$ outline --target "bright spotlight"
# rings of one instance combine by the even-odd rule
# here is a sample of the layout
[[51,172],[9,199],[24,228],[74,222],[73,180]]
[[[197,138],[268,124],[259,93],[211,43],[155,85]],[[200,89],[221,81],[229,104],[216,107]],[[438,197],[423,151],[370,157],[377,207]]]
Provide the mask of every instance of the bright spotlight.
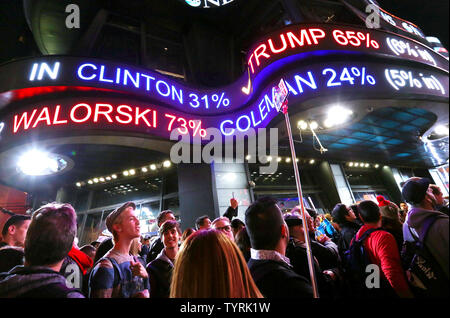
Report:
[[290,163],[291,162],[291,158],[289,157],[287,158],[286,159],[286,163]]
[[156,165],[155,164],[151,164],[150,167],[151,170],[156,170]]
[[273,158],[270,156],[268,156],[267,159],[268,162],[271,162]]
[[279,156],[277,159],[277,162],[281,162],[282,160],[281,156],[280,158]]
[[314,164],[315,162],[314,158],[313,160],[312,158],[309,162],[310,164]]
[[307,122],[303,120],[300,120],[297,125],[298,128],[302,130],[306,130],[308,126]]
[[449,127],[442,125],[440,125],[436,127],[434,131],[437,135],[449,135]]
[[129,170],[129,174],[131,175],[135,175],[135,173],[136,173],[134,169],[130,169],[132,170]]
[[105,182],[105,180],[102,176],[100,179],[99,177],[100,182]]
[[35,176],[52,174],[58,172],[58,159],[53,157],[48,153],[33,149],[27,152],[20,157],[17,163],[18,168],[25,174],[28,175]]
[[352,163],[351,161],[349,164],[350,167],[353,167],[354,165],[353,161]]
[[123,174],[124,176],[128,176],[129,175],[129,171],[124,171]]
[[353,113],[352,111],[348,109],[338,105],[331,107],[328,111],[328,115],[324,122],[324,125],[328,128],[342,124],[349,120],[349,119]]
[[117,179],[117,175],[115,174],[114,173],[111,177],[113,178],[111,179]]
[[251,159],[251,155],[247,155],[245,158],[247,161]]
[[92,180],[88,180],[88,184],[93,184],[93,181]]
[[310,121],[310,127],[312,130],[316,130],[319,126],[317,122],[316,121],[312,121],[311,123]]
[[163,165],[165,168],[169,168],[171,166],[171,162],[167,160],[165,161],[164,161]]
[[77,187],[81,187],[81,183],[79,182],[77,182],[76,185]]
[[145,167],[144,166],[141,170],[143,171],[141,172],[145,172],[144,173],[148,171],[149,170]]

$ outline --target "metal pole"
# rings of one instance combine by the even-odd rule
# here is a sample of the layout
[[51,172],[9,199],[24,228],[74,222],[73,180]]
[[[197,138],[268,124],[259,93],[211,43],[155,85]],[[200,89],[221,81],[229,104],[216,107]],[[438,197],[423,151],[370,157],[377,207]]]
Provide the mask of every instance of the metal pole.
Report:
[[316,279],[315,275],[313,258],[312,253],[310,239],[308,231],[308,227],[306,219],[305,212],[304,204],[302,198],[302,194],[301,185],[298,167],[296,159],[296,154],[292,134],[290,122],[288,113],[287,104],[287,99],[283,108],[283,112],[285,116],[286,125],[289,138],[291,152],[295,175],[298,197],[300,202],[302,218],[305,239],[307,250],[307,255],[310,274],[314,298],[319,298]]

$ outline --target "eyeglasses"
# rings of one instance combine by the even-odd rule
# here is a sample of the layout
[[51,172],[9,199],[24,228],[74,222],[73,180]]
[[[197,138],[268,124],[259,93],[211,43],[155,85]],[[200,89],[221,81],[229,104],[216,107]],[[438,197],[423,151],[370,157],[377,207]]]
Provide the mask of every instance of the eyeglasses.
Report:
[[231,231],[231,226],[229,225],[227,225],[223,227],[217,227],[216,229],[220,231],[224,231],[229,232]]

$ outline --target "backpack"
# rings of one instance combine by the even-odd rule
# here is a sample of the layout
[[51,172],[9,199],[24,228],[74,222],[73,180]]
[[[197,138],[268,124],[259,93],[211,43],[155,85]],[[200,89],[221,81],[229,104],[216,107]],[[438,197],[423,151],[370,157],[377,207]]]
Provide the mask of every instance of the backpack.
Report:
[[382,275],[380,278],[380,288],[369,288],[366,284],[366,280],[371,271],[366,272],[367,266],[372,264],[364,248],[363,243],[373,232],[383,230],[380,228],[375,229],[369,229],[358,239],[356,239],[356,234],[351,243],[349,249],[344,252],[343,262],[344,272],[344,276],[349,286],[347,287],[351,290],[351,294],[359,298],[395,297],[395,293],[390,285]]
[[416,297],[424,298],[447,297],[449,296],[449,281],[446,277],[440,265],[434,258],[424,243],[429,230],[432,225],[438,218],[434,216],[427,217],[423,224],[423,228],[422,237],[417,237],[408,225],[408,228],[414,240],[414,242],[405,241],[402,250],[402,258],[406,272],[407,279],[411,289]]

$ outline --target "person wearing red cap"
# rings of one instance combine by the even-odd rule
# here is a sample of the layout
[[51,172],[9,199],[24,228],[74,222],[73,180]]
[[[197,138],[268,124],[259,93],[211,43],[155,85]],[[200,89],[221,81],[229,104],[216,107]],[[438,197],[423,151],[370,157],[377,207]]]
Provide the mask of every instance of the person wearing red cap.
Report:
[[400,210],[398,206],[394,203],[385,199],[383,196],[379,195],[377,196],[378,206],[380,207],[380,211],[382,218],[382,228],[387,231],[393,235],[397,243],[397,247],[399,248],[399,252],[401,251],[403,243],[403,233],[402,224],[400,220]]

